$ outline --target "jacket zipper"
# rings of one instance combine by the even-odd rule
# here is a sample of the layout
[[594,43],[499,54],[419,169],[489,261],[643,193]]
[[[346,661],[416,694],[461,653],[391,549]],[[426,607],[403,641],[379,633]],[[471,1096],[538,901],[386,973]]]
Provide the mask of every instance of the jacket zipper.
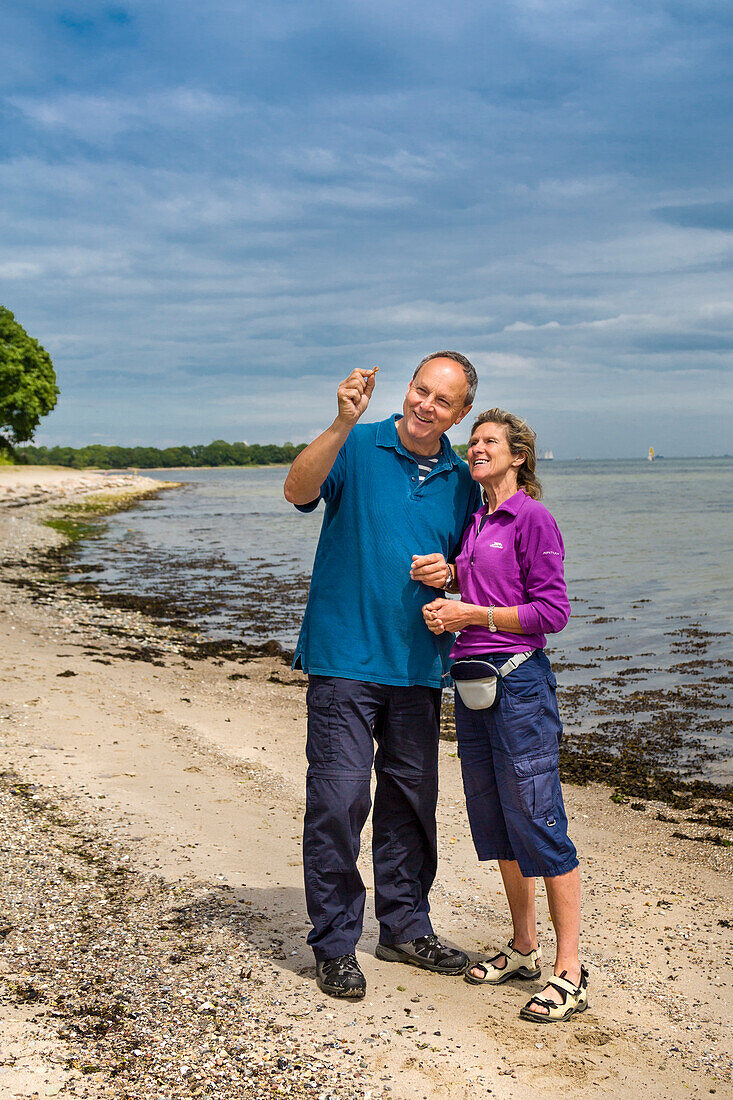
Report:
[[470,567],[473,567],[476,544],[480,533],[488,517],[488,512],[478,521],[478,529],[475,536],[469,563]]

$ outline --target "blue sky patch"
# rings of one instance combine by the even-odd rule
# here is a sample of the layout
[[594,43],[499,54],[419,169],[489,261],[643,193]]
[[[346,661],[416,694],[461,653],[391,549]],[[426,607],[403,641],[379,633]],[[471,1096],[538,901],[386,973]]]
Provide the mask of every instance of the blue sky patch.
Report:
[[[275,441],[311,439],[333,416],[336,384],[354,367],[381,366],[372,412],[375,419],[399,409],[413,365],[430,350],[452,346],[473,358],[479,371],[478,408],[500,405],[526,416],[557,457],[645,454],[650,444],[663,454],[732,451],[726,408],[731,376],[733,219],[730,63],[733,9],[721,4],[515,0],[397,5],[381,0],[274,0],[267,4],[41,3],[6,3],[0,18],[0,299],[49,350],[58,369],[62,398],[37,435],[38,442],[195,443],[217,438]],[[457,442],[467,437],[468,421],[453,433]]]

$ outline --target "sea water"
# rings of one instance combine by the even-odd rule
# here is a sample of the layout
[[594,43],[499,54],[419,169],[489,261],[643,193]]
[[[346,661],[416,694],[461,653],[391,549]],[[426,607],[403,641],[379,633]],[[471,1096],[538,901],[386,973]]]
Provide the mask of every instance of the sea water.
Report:
[[[566,549],[565,567],[573,616],[562,634],[548,640],[548,652],[565,682],[580,683],[611,674],[616,662],[635,662],[634,690],[669,687],[680,680],[682,666],[705,660],[700,675],[709,667],[731,670],[733,617],[733,458],[595,461],[545,461],[538,464],[546,504],[560,525]],[[294,647],[304,606],[323,510],[303,515],[285,501],[282,492],[286,469],[271,467],[148,471],[152,477],[177,478],[185,484],[108,519],[98,537],[85,543],[79,554],[79,576],[92,577],[100,587],[164,598],[205,637],[234,637],[258,644],[272,638],[289,650]],[[714,742],[733,758],[733,736],[722,717],[730,700],[730,684],[722,681]],[[733,764],[717,764],[713,770],[721,778],[733,778]]]

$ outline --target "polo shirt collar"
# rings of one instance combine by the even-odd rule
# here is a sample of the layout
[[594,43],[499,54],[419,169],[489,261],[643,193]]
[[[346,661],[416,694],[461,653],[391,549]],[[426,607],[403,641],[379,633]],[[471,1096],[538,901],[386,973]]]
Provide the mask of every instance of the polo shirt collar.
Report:
[[[519,490],[496,508],[492,515],[495,515],[503,511],[515,517],[527,501],[527,495],[521,488]],[[484,513],[486,513],[489,505],[485,504],[483,508]]]
[[[397,422],[402,418],[402,414],[395,414],[377,424],[376,445],[386,448],[392,448],[414,462],[416,455],[405,448],[397,432]],[[441,456],[438,464],[439,468],[451,468],[457,465],[459,461],[446,435],[442,434],[440,438]]]

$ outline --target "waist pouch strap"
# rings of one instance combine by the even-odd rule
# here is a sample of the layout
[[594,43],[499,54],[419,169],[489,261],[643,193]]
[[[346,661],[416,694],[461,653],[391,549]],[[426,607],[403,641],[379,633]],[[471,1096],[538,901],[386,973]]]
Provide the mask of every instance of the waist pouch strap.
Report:
[[535,650],[529,650],[512,656],[498,671],[502,677],[506,677],[511,672],[532,656]]
[[492,708],[501,696],[501,681],[531,656],[536,651],[530,650],[512,656],[499,669],[490,661],[482,659],[474,659],[468,658],[454,663],[450,671],[463,704],[470,710],[482,710]]

